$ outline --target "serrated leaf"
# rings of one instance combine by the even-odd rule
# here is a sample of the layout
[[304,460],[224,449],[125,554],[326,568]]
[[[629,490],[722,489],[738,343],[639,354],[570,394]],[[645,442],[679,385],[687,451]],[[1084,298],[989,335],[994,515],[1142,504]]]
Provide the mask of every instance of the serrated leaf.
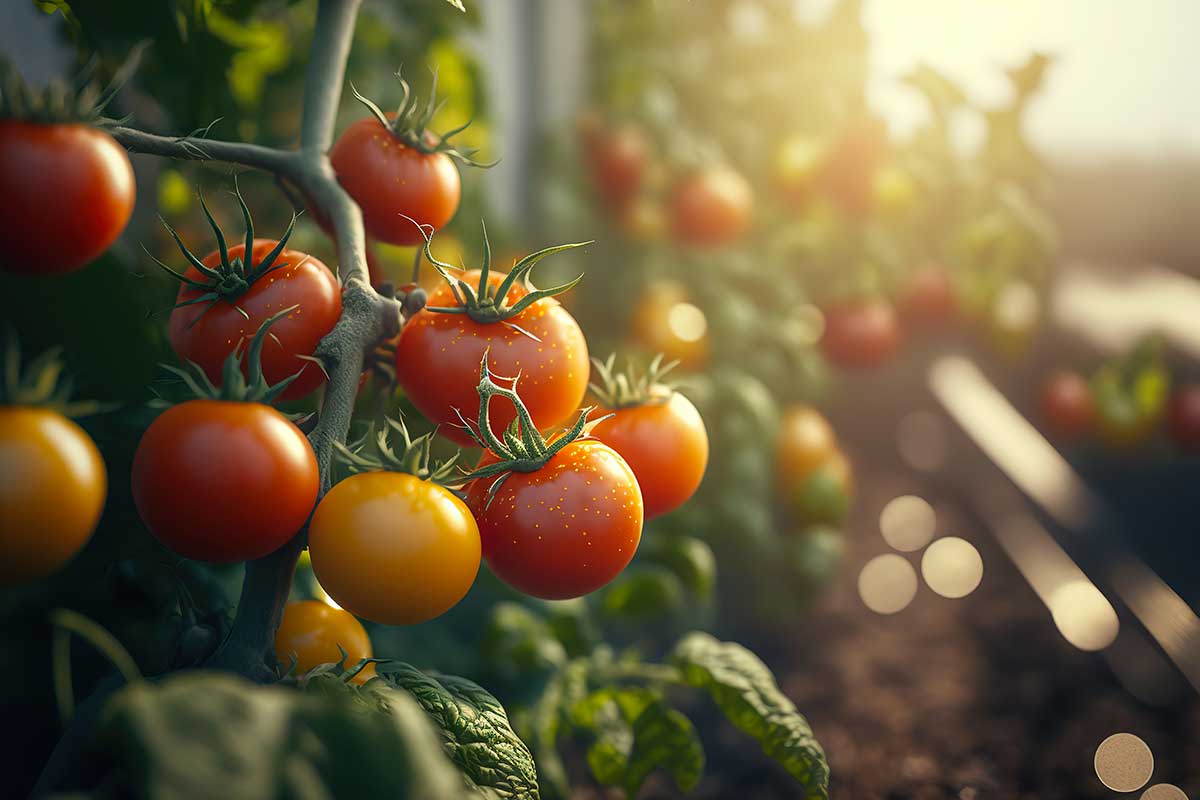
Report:
[[756,740],[768,756],[779,763],[803,785],[807,800],[828,800],[829,769],[823,749],[814,736],[808,723],[795,706],[779,689],[769,668],[748,649],[735,643],[721,641],[705,633],[696,632],[685,636],[675,647],[672,660],[681,669],[685,683],[706,690],[730,722]]
[[376,672],[380,680],[368,682],[367,687],[381,693],[402,690],[413,697],[440,730],[445,749],[450,758],[482,793],[491,797],[535,800],[539,797],[536,770],[530,751],[513,730],[503,707],[490,693],[467,679],[453,676],[428,674],[402,662],[378,662]]
[[657,768],[667,769],[678,788],[685,793],[694,789],[702,776],[705,763],[705,753],[693,724],[687,717],[660,699],[647,706],[635,720],[633,726],[633,746],[628,763],[624,786],[630,797],[634,797],[647,776]]
[[121,690],[111,699],[97,728],[97,739],[136,796],[238,800],[266,797],[315,798],[350,796],[366,785],[384,796],[449,800],[462,797],[462,777],[442,752],[435,730],[421,709],[405,695],[384,706],[363,701],[357,689],[335,690],[324,681],[320,692],[310,693],[279,687],[264,687],[225,673],[189,672],[169,678],[157,685],[140,681]]

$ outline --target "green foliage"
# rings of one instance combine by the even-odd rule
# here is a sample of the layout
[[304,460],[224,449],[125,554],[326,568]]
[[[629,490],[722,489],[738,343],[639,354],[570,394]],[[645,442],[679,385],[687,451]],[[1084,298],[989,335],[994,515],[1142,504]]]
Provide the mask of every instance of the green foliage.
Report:
[[672,660],[681,669],[685,683],[707,691],[728,719],[737,727],[758,741],[767,755],[785,767],[801,784],[809,800],[828,800],[829,771],[822,748],[813,735],[807,722],[794,705],[779,689],[770,671],[762,661],[741,645],[720,641],[705,633],[693,633],[679,642],[674,649]]

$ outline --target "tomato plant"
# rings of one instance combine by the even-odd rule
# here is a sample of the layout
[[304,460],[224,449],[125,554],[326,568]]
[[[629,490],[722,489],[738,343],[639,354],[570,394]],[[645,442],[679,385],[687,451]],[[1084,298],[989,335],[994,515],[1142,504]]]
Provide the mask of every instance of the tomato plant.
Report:
[[[340,605],[369,620],[390,625],[408,625],[427,621],[444,613],[466,595],[479,570],[481,547],[478,525],[461,499],[434,481],[450,479],[453,465],[429,468],[430,435],[412,441],[402,423],[389,421],[382,440],[372,442],[369,434],[356,453],[350,455],[352,466],[360,472],[337,483],[317,506],[309,525],[309,550],[314,573],[326,592]],[[396,449],[386,445],[388,435],[402,436],[402,448]]]
[[891,359],[899,350],[902,340],[902,335],[895,309],[885,299],[859,299],[824,308],[825,327],[820,344],[827,357],[838,365],[859,367],[879,367]]
[[262,368],[265,380],[273,384],[296,375],[278,399],[289,400],[308,395],[326,379],[321,367],[310,361],[320,340],[331,331],[342,311],[340,287],[334,274],[318,259],[287,247],[291,225],[280,240],[255,238],[249,210],[239,191],[237,195],[246,224],[245,242],[229,247],[201,197],[205,213],[221,247],[199,260],[189,252],[173,229],[169,228],[190,266],[181,274],[172,272],[182,282],[167,328],[172,347],[181,359],[201,365],[210,380],[220,383],[225,360],[248,341],[266,320],[282,308],[293,308],[286,317],[273,324],[271,336],[262,353]]
[[[598,440],[581,436],[587,414],[581,414],[575,426],[547,442],[542,439],[517,393],[493,382],[486,354],[480,365],[479,398],[481,436],[477,443],[488,450],[468,485],[467,502],[479,525],[484,560],[499,578],[524,593],[544,599],[563,599],[581,596],[604,586],[627,566],[636,552],[643,526],[643,500],[633,469],[610,447]],[[488,425],[489,401],[496,396],[514,404],[518,420],[501,442]]]
[[5,353],[4,374],[0,379],[0,472],[5,477],[0,483],[0,585],[20,583],[50,575],[74,556],[91,537],[106,501],[107,479],[104,461],[92,438],[59,410],[82,410],[66,402],[66,393],[57,386],[58,365],[53,351],[32,362],[22,376],[19,349],[11,339]]
[[[477,405],[478,364],[483,353],[491,352],[491,367],[498,375],[520,379],[521,395],[538,430],[562,423],[578,408],[587,388],[589,369],[587,345],[578,324],[553,296],[571,288],[578,280],[549,289],[529,291],[521,284],[532,269],[545,256],[581,245],[571,244],[548,248],[520,259],[506,276],[491,272],[490,247],[485,245],[483,270],[463,272],[434,259],[426,244],[426,255],[443,273],[447,283],[431,292],[427,306],[405,324],[396,351],[397,380],[415,406],[448,438],[462,446],[473,444],[472,434],[462,426],[474,423],[473,410]],[[495,431],[503,431],[515,418],[515,409],[503,405],[491,413]]]
[[260,401],[270,401],[286,388],[286,382],[269,387],[262,378],[260,355],[270,326],[290,312],[287,308],[270,317],[256,333],[245,356],[252,380],[242,381],[236,353],[227,358],[221,389],[206,381],[202,370],[193,375],[178,371],[202,396],[167,409],[146,429],[134,455],[131,480],[134,502],[149,531],[167,546],[187,558],[220,563],[246,561],[264,556],[284,545],[303,525],[315,505],[319,488],[318,466],[313,450],[300,430],[278,411]]
[[[284,670],[294,663],[295,671],[302,674],[322,664],[344,662],[348,668],[373,655],[370,638],[361,624],[352,614],[320,601],[309,600],[289,603],[285,608],[274,642],[275,655]],[[366,669],[355,677],[369,676]]]
[[750,227],[754,200],[752,188],[740,173],[728,166],[717,166],[689,175],[678,182],[672,191],[669,209],[670,228],[676,239],[684,245],[699,247],[719,247],[730,243],[741,237]]
[[1065,440],[1077,439],[1093,431],[1096,419],[1096,411],[1090,386],[1083,376],[1075,372],[1060,370],[1048,377],[1042,387],[1039,400],[1042,417],[1054,435]]
[[123,231],[131,215],[135,197],[134,174],[126,151],[105,131],[82,124],[48,124],[0,118],[0,193],[6,200],[6,211],[0,220],[0,263],[7,271],[28,275],[60,274],[80,268],[108,249]]
[[594,362],[601,381],[595,388],[603,410],[610,415],[592,427],[591,435],[616,451],[634,472],[641,490],[646,520],[665,514],[681,505],[699,488],[708,460],[709,442],[703,420],[693,404],[684,396],[661,382],[667,370],[661,368],[661,357],[655,360],[641,376],[613,375],[614,356],[606,362]]

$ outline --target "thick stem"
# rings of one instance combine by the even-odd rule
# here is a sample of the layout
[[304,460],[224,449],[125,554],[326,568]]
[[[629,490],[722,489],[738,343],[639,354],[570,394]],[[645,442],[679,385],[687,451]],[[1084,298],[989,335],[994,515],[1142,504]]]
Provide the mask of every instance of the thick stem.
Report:
[[152,134],[132,128],[119,126],[109,129],[109,133],[121,144],[132,152],[141,153],[182,160],[216,161],[234,163],[290,177],[296,175],[299,165],[299,154],[247,143],[222,141],[193,137],[171,137]]
[[318,10],[313,41],[306,73],[301,135],[301,149],[306,152],[324,155],[333,142],[333,130],[356,20],[362,0],[321,0]]

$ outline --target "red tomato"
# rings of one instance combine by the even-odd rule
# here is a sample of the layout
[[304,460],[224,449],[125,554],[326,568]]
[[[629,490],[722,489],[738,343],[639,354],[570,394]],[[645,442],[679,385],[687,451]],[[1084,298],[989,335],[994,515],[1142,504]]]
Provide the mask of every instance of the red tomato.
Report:
[[388,130],[374,116],[355,121],[337,140],[330,152],[330,160],[340,183],[361,208],[366,230],[372,237],[392,244],[405,245],[424,244],[422,233],[407,217],[436,230],[442,228],[455,214],[461,198],[461,179],[451,157],[443,153],[424,153],[407,145]]
[[[529,473],[513,472],[503,481],[489,506],[486,496],[496,477],[477,479],[469,486],[467,501],[479,525],[484,560],[502,581],[527,594],[544,599],[565,599],[585,595],[607,584],[629,564],[639,544],[643,521],[643,502],[638,483],[628,464],[610,446],[586,437],[569,444],[540,469]],[[496,459],[489,453],[482,463],[490,463]]]
[[1095,411],[1093,398],[1089,382],[1082,376],[1072,371],[1058,371],[1050,376],[1043,385],[1040,397],[1041,414],[1052,434],[1061,439],[1070,440],[1081,438],[1093,429],[1095,422]]
[[586,155],[593,183],[603,200],[611,207],[620,209],[625,207],[640,190],[650,155],[650,143],[640,129],[628,124],[606,134],[592,135],[586,142]]
[[825,329],[820,342],[823,352],[833,362],[845,366],[868,367],[878,367],[895,355],[899,348],[902,339],[896,314],[892,306],[882,299],[862,299],[824,309]]
[[863,215],[870,211],[874,192],[874,177],[876,170],[886,155],[888,147],[886,126],[879,120],[869,118],[852,123],[845,129],[828,154],[821,175],[821,183],[828,197],[848,214]]
[[901,296],[899,305],[902,316],[916,324],[931,327],[944,325],[953,320],[957,313],[957,298],[954,285],[948,273],[938,266],[930,264],[918,269],[910,278],[906,287]]
[[646,520],[662,515],[682,505],[698,488],[707,466],[709,444],[704,422],[693,404],[677,391],[662,400],[615,410],[612,417],[597,424],[592,430],[592,435],[609,446],[624,458],[634,473],[641,489]]
[[[478,323],[465,314],[453,314],[422,310],[404,324],[396,352],[397,381],[420,412],[440,427],[439,432],[462,446],[472,446],[473,440],[458,425],[457,409],[470,422],[478,418],[479,397],[476,391],[483,353],[490,348],[489,366],[495,375],[511,378],[520,375],[518,390],[539,430],[556,426],[574,415],[586,391],[591,370],[586,341],[575,319],[553,298],[543,298],[506,322]],[[500,437],[517,414],[513,406],[504,399],[489,404],[489,416],[493,431]],[[439,286],[430,294],[427,306],[448,307],[459,305],[448,285]],[[506,300],[511,305],[527,293],[524,288],[514,285]],[[461,277],[470,286],[478,286],[480,272],[471,270]],[[492,273],[489,283],[497,288],[505,276]]]
[[149,426],[137,448],[132,467],[132,493],[139,512],[148,529],[167,546],[184,557],[219,563],[246,561],[264,556],[283,546],[304,524],[316,503],[319,486],[318,466],[313,451],[301,431],[277,410],[262,404],[194,399],[166,410]]
[[1200,450],[1200,384],[1188,384],[1180,387],[1172,394],[1168,409],[1168,430],[1173,441],[1182,448],[1193,451]]
[[[275,263],[288,265],[263,276],[232,301],[223,299],[205,311],[206,303],[176,308],[169,317],[168,334],[173,349],[180,358],[198,363],[214,383],[220,384],[223,366],[228,355],[239,345],[246,346],[265,320],[282,309],[295,305],[300,307],[272,326],[262,352],[262,365],[265,378],[272,384],[297,373],[301,375],[279,396],[283,401],[306,396],[325,381],[325,375],[317,366],[296,356],[312,355],[319,341],[332,330],[341,314],[341,293],[336,277],[322,262],[302,252],[285,248]],[[255,239],[252,257],[256,264],[279,242],[269,239]],[[201,290],[182,283],[176,302],[185,302],[204,294]],[[229,259],[243,258],[245,246],[241,244],[228,248]],[[220,252],[214,252],[201,260],[207,267],[220,264]],[[184,276],[201,282],[206,278],[191,265]]]
[[741,237],[749,227],[753,208],[753,194],[750,186],[740,173],[730,167],[716,167],[690,176],[677,184],[672,194],[669,213],[672,233],[682,244],[703,247],[715,247],[727,244]]
[[0,262],[7,271],[27,275],[62,274],[78,268],[97,258],[117,239],[129,220],[135,200],[134,174],[126,151],[107,132],[80,124],[37,124],[10,119],[0,121],[0,194],[5,200],[5,210],[0,219]]

